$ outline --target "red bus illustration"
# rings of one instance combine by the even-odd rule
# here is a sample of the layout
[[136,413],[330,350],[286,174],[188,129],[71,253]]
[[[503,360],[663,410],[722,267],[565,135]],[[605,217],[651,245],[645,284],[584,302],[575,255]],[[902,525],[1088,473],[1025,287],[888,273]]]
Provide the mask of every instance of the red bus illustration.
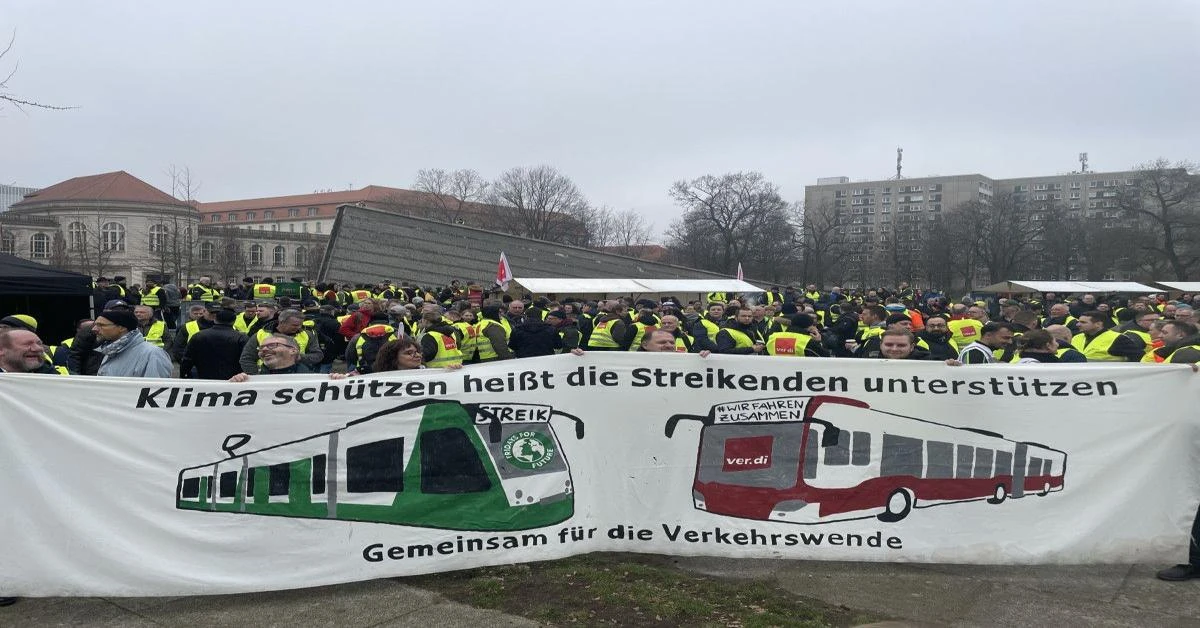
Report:
[[843,397],[820,395],[784,397],[716,404],[707,415],[674,415],[666,422],[665,435],[671,438],[682,420],[694,420],[702,423],[693,493],[694,507],[711,513],[758,520],[813,524],[876,516],[883,522],[899,522],[914,509],[949,503],[986,500],[994,505],[1030,494],[1042,496],[1064,489],[1066,453],[1035,442],[1010,440],[995,432],[938,423],[873,409],[865,402]]

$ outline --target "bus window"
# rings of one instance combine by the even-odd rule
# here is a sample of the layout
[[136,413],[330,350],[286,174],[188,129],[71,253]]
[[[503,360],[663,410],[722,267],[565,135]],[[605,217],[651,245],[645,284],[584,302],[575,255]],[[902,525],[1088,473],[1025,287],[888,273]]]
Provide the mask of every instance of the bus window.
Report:
[[870,463],[871,453],[871,434],[868,432],[857,431],[853,433],[852,458],[852,464],[855,466],[865,466]]
[[957,460],[955,478],[967,478],[971,477],[974,455],[974,448],[967,445],[957,445]]
[[1052,469],[1052,461],[1049,459],[1045,459],[1043,462],[1043,475],[1047,476],[1051,475]]
[[976,460],[973,477],[976,478],[987,478],[992,477],[993,450],[981,447],[976,449]]
[[233,498],[236,494],[238,471],[228,471],[222,473],[220,477],[219,493],[219,497],[224,498]]
[[819,437],[814,429],[810,428],[808,432],[804,450],[804,462],[803,477],[808,480],[817,478],[818,460],[818,456],[820,451],[819,442]]
[[1007,451],[996,451],[995,462],[995,471],[994,476],[1007,476],[1012,475],[1012,453]]
[[830,466],[842,466],[849,465],[850,461],[850,444],[852,433],[848,430],[839,430],[836,444],[828,447],[824,448],[824,464]]
[[1041,471],[1043,459],[1036,457],[1030,457],[1027,469],[1027,477],[1035,477],[1041,475]]
[[885,433],[882,440],[881,477],[894,476],[906,476],[921,477],[923,469],[923,442],[919,439],[894,435]]
[[421,474],[421,491],[430,494],[456,494],[488,491],[491,487],[491,482],[483,465],[480,454],[466,433],[459,427],[425,431],[420,438]]
[[953,478],[955,466],[954,451],[954,444],[936,441],[926,441],[928,465],[926,477],[930,478],[945,479]]
[[268,496],[286,496],[289,494],[290,480],[290,463],[281,463],[269,466],[269,485]]
[[311,484],[312,494],[325,494],[325,483],[327,470],[326,467],[326,454],[320,454],[312,458],[312,467]]
[[347,448],[346,456],[347,476],[347,491],[351,493],[380,492],[403,492],[403,437],[397,437]]
[[198,499],[200,491],[200,478],[196,477],[188,478],[183,481],[181,489],[181,498],[186,499]]

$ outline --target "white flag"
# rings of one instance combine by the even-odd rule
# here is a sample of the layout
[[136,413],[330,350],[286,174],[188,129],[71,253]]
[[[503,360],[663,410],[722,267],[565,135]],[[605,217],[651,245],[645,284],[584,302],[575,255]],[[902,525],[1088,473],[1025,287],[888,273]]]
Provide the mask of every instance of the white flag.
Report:
[[737,270],[737,274],[736,278],[740,281],[744,280],[744,276],[743,271],[742,264],[739,262]]
[[504,252],[501,252],[496,277],[496,282],[502,290],[507,290],[513,278],[512,272],[508,261]]

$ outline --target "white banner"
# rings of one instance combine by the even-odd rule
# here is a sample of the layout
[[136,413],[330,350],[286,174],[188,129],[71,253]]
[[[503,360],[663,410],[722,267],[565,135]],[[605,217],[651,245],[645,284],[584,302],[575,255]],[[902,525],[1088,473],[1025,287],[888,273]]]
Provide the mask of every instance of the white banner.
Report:
[[203,381],[0,375],[0,594],[137,596],[228,593],[291,588],[553,558],[595,551],[796,559],[981,563],[1091,563],[1168,562],[1183,558],[1196,502],[1198,376],[1185,366],[1020,365],[952,367],[930,363],[632,353],[593,353],[335,381],[306,377],[257,377],[244,384]]

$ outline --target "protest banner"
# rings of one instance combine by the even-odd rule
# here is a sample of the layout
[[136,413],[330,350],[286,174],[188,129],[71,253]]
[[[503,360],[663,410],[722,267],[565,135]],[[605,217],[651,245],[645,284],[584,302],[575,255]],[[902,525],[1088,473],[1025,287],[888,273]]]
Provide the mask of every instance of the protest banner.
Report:
[[1200,491],[1196,470],[1198,376],[1185,366],[1007,365],[952,367],[939,363],[634,353],[589,353],[337,380],[306,376],[255,377],[246,383],[0,374],[0,498],[6,506],[0,517],[0,593],[24,596],[72,595],[137,596],[230,593],[302,587],[613,551],[754,558],[1008,564],[1170,562],[1183,556]]

